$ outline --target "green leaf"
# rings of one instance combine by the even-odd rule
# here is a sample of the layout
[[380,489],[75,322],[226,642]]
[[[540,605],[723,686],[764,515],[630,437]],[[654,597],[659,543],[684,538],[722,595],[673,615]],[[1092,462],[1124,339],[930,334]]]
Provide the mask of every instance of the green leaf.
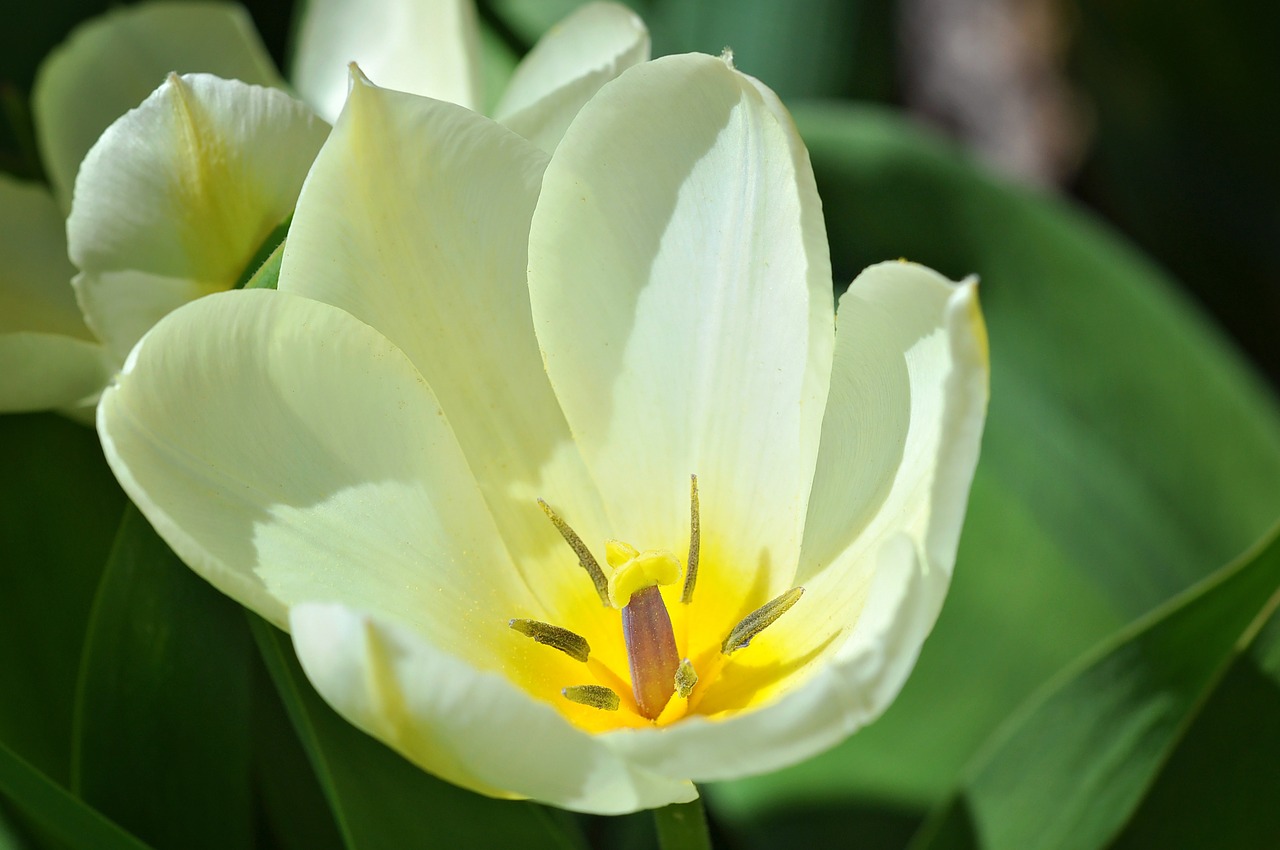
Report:
[[[1260,672],[1252,658],[1237,658],[1181,741],[1119,839],[1109,846],[1115,850],[1143,850],[1147,848],[1176,847],[1180,850],[1248,850],[1272,845],[1280,831],[1280,770],[1280,689]],[[1280,618],[1273,615],[1271,624],[1280,623]]]
[[1111,234],[1061,200],[996,179],[949,148],[883,110],[833,107],[798,109],[795,115],[810,149],[823,201],[837,281],[846,281],[871,262],[899,256],[926,263],[956,279],[978,272],[991,343],[993,398],[952,589],[941,617],[902,695],[881,720],[824,756],[774,775],[707,788],[717,813],[747,831],[756,819],[792,801],[850,808],[850,800],[879,801],[904,811],[921,811],[947,795],[967,761],[998,724],[1041,684],[1087,648],[1216,569],[1264,534],[1280,511],[1280,421],[1273,401],[1225,343],[1154,268]]
[[271,231],[265,239],[254,256],[250,259],[233,288],[257,288],[276,289],[285,242],[292,219],[292,213],[288,218]]
[[960,846],[1017,850],[1102,847],[1117,833],[1137,806],[1167,758],[1230,667],[1280,605],[1280,534],[1273,533],[1262,546],[1127,629],[1080,669],[1068,673],[1016,716],[979,759],[965,780],[962,793],[925,830],[916,850]]
[[4,744],[0,742],[0,795],[9,798],[21,811],[53,837],[75,850],[144,850],[147,846],[82,802],[57,783],[22,758]]
[[0,416],[0,573],[0,715],[0,741],[56,782],[68,782],[73,705],[80,654],[93,597],[124,505],[123,498],[102,457],[96,434],[90,429],[53,414]]
[[701,798],[688,803],[669,805],[653,811],[659,847],[663,850],[710,850],[711,844],[706,817]]
[[254,728],[255,735],[254,754],[256,780],[263,814],[260,829],[272,839],[268,846],[282,850],[342,850],[343,841],[307,755],[302,747],[269,674],[260,662],[256,666],[259,672],[255,677]]
[[346,722],[327,706],[307,681],[287,636],[255,616],[249,619],[262,656],[324,790],[347,847],[353,850],[378,850],[422,845],[427,839],[435,846],[549,848],[568,850],[584,847],[581,835],[568,814],[529,803],[496,800],[473,794],[429,775]]
[[252,845],[252,797],[250,787],[250,694],[253,648],[240,608],[194,574],[164,544],[132,504],[126,510],[94,604],[82,660],[75,727],[77,746],[72,786],[85,800],[156,846],[223,850]]

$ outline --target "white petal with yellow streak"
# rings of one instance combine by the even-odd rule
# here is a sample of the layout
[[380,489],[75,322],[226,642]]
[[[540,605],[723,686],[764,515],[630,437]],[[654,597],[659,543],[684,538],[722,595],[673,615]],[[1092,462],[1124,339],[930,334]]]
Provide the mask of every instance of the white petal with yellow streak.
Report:
[[535,593],[557,617],[589,632],[612,627],[588,578],[535,501],[544,497],[591,546],[599,547],[609,532],[601,522],[598,499],[544,372],[532,327],[525,276],[529,222],[547,158],[541,151],[503,127],[457,105],[378,88],[357,75],[350,99],[303,190],[284,253],[279,288],[341,307],[379,330],[407,354],[432,388],[456,433],[508,547]]
[[529,284],[535,325],[549,376],[609,512],[612,535],[639,547],[683,551],[689,530],[689,474],[700,478],[702,539],[707,550],[728,553],[714,568],[727,575],[723,586],[742,598],[724,606],[744,613],[787,588],[795,568],[829,376],[833,342],[833,309],[825,230],[808,158],[789,117],[772,93],[715,57],[670,56],[631,68],[595,95],[570,127],[548,167],[530,236]]
[[599,814],[620,814],[694,799],[698,794],[690,782],[653,774],[622,757],[601,738],[572,727],[555,709],[520,690],[503,676],[462,662],[416,630],[376,614],[363,614],[347,605],[313,604],[294,607],[290,617],[294,644],[305,671],[321,695],[344,717],[433,774],[474,791],[499,797],[528,797],[568,809]]
[[80,162],[102,132],[126,111],[136,106],[170,74],[202,72],[255,84],[278,86],[283,84],[247,12],[239,4],[215,2],[150,2],[116,8],[81,25],[43,61],[34,84],[32,100],[38,141],[43,162],[63,211],[69,210],[73,185]]
[[[90,151],[79,174],[67,228],[69,255],[81,272],[74,282],[88,323],[113,352],[122,359],[139,337],[138,311],[148,315],[203,294],[232,287],[269,234],[291,213],[304,177],[328,130],[304,105],[280,91],[198,74],[169,78],[139,106],[111,125]],[[148,291],[154,292],[155,310],[146,305]]]

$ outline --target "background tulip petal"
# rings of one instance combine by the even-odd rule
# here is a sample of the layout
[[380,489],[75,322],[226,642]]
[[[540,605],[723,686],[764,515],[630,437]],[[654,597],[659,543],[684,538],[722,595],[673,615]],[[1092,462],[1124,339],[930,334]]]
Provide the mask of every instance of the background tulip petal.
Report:
[[733,574],[722,586],[743,599],[725,604],[744,613],[785,589],[793,573],[816,451],[833,343],[830,269],[820,207],[806,153],[777,98],[714,57],[691,55],[662,58],[626,71],[587,104],[567,132],[548,167],[530,236],[529,284],[535,325],[549,376],[610,514],[612,535],[636,545],[683,551],[689,529],[689,474],[699,475],[704,545],[732,554],[702,568]]
[[111,375],[112,370],[104,349],[96,343],[65,335],[33,332],[0,332],[0,413],[60,410],[82,419],[80,408],[93,403]]
[[492,633],[506,633],[506,618],[536,609],[511,565],[451,430],[421,376],[388,340],[341,310],[285,293],[255,290],[217,294],[182,307],[155,327],[131,355],[116,384],[103,394],[97,423],[107,459],[127,493],[181,558],[220,590],[283,627],[288,606],[301,601],[340,600],[413,624],[438,645],[478,665],[499,665]]
[[613,815],[695,799],[697,792],[689,781],[662,777],[632,765],[597,738],[572,727],[557,711],[514,687],[509,680],[460,661],[410,630],[361,614],[346,605],[311,604],[294,607],[290,615],[294,645],[306,673],[321,695],[349,720],[437,776],[491,796],[527,796],[573,810]]
[[92,404],[112,371],[104,350],[85,326],[71,288],[71,278],[75,271],[67,257],[63,217],[49,191],[40,185],[23,183],[0,173],[0,413],[57,409],[76,415],[83,404]]
[[473,3],[468,0],[376,0],[364,4],[345,0],[309,0],[301,19],[291,77],[299,93],[327,120],[333,121],[341,111],[348,90],[348,63],[355,62],[377,82],[393,89],[453,102],[477,110],[482,104],[479,38]]
[[169,308],[178,300],[232,287],[266,238],[292,211],[301,183],[328,130],[305,106],[281,91],[200,74],[170,78],[139,106],[109,127],[85,158],[67,225],[69,256],[82,271],[75,282],[87,322],[122,360],[139,336],[138,314],[153,317],[156,311],[143,305],[150,289],[159,307]]
[[547,155],[491,120],[456,105],[378,88],[359,77],[347,107],[316,162],[298,204],[285,250],[279,288],[337,305],[379,330],[405,352],[433,389],[460,442],[512,555],[546,608],[584,628],[618,628],[606,615],[590,582],[535,500],[545,497],[590,545],[600,547],[609,533],[600,520],[599,502],[544,372],[532,328],[525,279],[528,228]]
[[493,114],[496,119],[548,152],[554,151],[566,129],[581,108],[600,88],[627,68],[650,59],[650,38],[643,21],[629,9],[616,3],[591,3],[576,10],[548,32],[517,67]]
[[81,317],[71,285],[71,279],[75,271],[67,256],[64,219],[48,190],[37,184],[25,183],[0,173],[0,332],[33,331],[65,335],[88,341],[94,339]]
[[263,85],[282,86],[282,82],[246,11],[238,4],[210,2],[152,2],[118,8],[77,28],[42,64],[32,93],[41,158],[63,211],[70,209],[73,184],[82,159],[103,131],[116,119],[142,101],[171,73],[203,72]]

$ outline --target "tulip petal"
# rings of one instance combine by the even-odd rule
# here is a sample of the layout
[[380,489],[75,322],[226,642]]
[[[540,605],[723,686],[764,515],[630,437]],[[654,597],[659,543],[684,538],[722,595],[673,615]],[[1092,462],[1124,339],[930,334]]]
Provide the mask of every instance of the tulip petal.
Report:
[[170,78],[139,106],[115,122],[91,149],[78,176],[67,232],[70,257],[82,272],[74,282],[88,323],[122,360],[150,322],[178,304],[207,293],[232,287],[266,238],[292,211],[301,183],[328,130],[304,105],[282,92],[199,74]]
[[204,72],[249,83],[277,86],[283,84],[246,11],[237,4],[205,2],[157,2],[117,8],[81,26],[41,64],[33,91],[33,105],[42,160],[63,210],[69,210],[74,179],[83,157],[106,128],[160,85],[169,73]]
[[380,0],[370,3],[354,3],[349,0],[308,0],[301,20],[291,77],[300,95],[330,122],[340,113],[348,91],[348,63],[357,62],[372,78],[393,89],[445,100],[478,110],[483,102],[478,30],[472,0]]
[[602,739],[572,727],[556,710],[516,688],[505,677],[478,670],[441,650],[418,632],[363,615],[341,604],[307,604],[290,611],[292,636],[302,666],[319,693],[348,720],[437,776],[480,793],[503,797],[529,797],[568,809],[601,814],[620,814],[694,799],[698,793],[689,781],[657,776],[620,758]]
[[75,270],[66,256],[65,224],[53,198],[43,186],[23,183],[0,173],[0,413],[61,409],[79,418],[83,405],[92,405],[113,370],[103,350],[83,322],[70,282]]
[[581,108],[600,88],[627,68],[650,59],[649,32],[638,15],[616,3],[591,3],[581,7],[550,30],[518,66],[494,112],[494,118],[548,152],[554,151],[566,129]]
[[590,544],[599,546],[608,535],[599,518],[598,500],[545,375],[530,320],[525,277],[528,227],[547,155],[498,124],[454,104],[381,89],[357,77],[347,107],[318,158],[297,206],[282,264],[279,288],[336,305],[376,328],[406,353],[432,388],[453,427],[510,550],[546,609],[583,627],[579,614],[608,629],[595,589],[535,500],[545,498]]
[[809,590],[810,611],[806,617],[779,624],[777,638],[807,648],[849,629],[858,617],[872,573],[874,553],[885,539],[903,532],[917,542],[925,570],[950,577],[970,486],[976,466],[987,402],[989,370],[985,329],[978,307],[976,280],[957,285],[924,266],[897,261],[872,266],[858,277],[841,300],[835,362],[797,580]]
[[93,337],[81,318],[71,285],[75,269],[68,259],[64,220],[48,190],[39,185],[21,182],[0,173],[0,333],[27,331],[64,335],[91,342]]
[[288,606],[305,601],[340,600],[412,624],[437,644],[475,664],[497,669],[507,662],[499,640],[509,617],[536,610],[512,566],[455,439],[425,382],[404,355],[377,332],[337,308],[285,293],[257,290],[216,294],[179,308],[154,327],[132,353],[116,383],[103,394],[97,422],[106,457],[125,490],[178,556],[217,588],[284,628]]
[[546,173],[530,236],[529,283],[535,327],[551,381],[608,509],[614,536],[640,547],[682,551],[689,532],[689,474],[699,475],[703,547],[732,555],[701,567],[733,576],[722,585],[741,594],[740,616],[787,588],[795,566],[829,375],[833,342],[830,271],[820,205],[806,153],[788,116],[771,92],[714,57],[689,55],[663,58],[631,68],[599,92],[571,124]]
[[[867,630],[866,618],[884,618],[884,603],[874,600],[888,550],[891,569],[908,559],[896,549],[910,550],[910,573],[921,573],[916,591],[926,596],[903,603],[912,613],[906,624],[893,625],[893,643],[880,643],[872,654],[891,669],[859,672],[896,685],[883,687],[875,701],[849,686],[864,723],[884,709],[904,680],[936,618],[950,579],[970,484],[976,465],[987,399],[988,369],[985,329],[977,305],[975,281],[954,284],[926,267],[899,261],[872,266],[858,277],[841,300],[833,375],[796,584],[806,588],[803,599],[754,643],[752,652],[738,654],[700,706],[712,714],[722,706],[766,704],[793,689],[850,653]],[[777,658],[792,659],[791,665],[779,669]]]
[[0,333],[0,413],[60,410],[81,419],[81,408],[92,405],[113,371],[103,348],[98,344],[66,335],[22,331]]
[[875,719],[899,692],[914,664],[925,635],[931,628],[946,591],[950,576],[939,570],[931,570],[920,563],[914,542],[904,534],[887,539],[871,557],[875,563],[874,576],[866,593],[866,610],[838,652],[815,670],[807,682],[765,707],[720,718],[691,717],[669,727],[607,735],[610,745],[634,764],[666,776],[687,777],[696,782],[724,780],[767,772],[795,763],[827,749]]

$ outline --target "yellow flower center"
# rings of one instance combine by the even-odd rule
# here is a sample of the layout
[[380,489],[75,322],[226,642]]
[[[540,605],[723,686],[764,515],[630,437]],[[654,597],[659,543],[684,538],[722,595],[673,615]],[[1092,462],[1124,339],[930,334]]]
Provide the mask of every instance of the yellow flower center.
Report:
[[[608,540],[604,545],[607,575],[584,542],[550,506],[540,500],[541,507],[575,553],[590,578],[603,605],[619,611],[619,639],[625,653],[628,678],[620,673],[618,646],[592,647],[585,637],[560,625],[520,618],[509,620],[509,627],[538,643],[557,651],[581,665],[579,679],[561,684],[559,706],[570,719],[591,731],[650,724],[665,725],[697,711],[711,684],[721,676],[733,653],[744,648],[799,600],[804,588],[794,587],[741,618],[721,639],[707,640],[706,630],[696,628],[699,613],[716,609],[715,601],[699,610],[693,605],[702,553],[697,477],[691,479],[691,503],[688,559],[683,570],[677,556],[666,550],[639,550],[624,541]],[[662,587],[674,588],[684,577],[679,598],[664,598]],[[669,604],[676,604],[680,629],[674,628]]]

